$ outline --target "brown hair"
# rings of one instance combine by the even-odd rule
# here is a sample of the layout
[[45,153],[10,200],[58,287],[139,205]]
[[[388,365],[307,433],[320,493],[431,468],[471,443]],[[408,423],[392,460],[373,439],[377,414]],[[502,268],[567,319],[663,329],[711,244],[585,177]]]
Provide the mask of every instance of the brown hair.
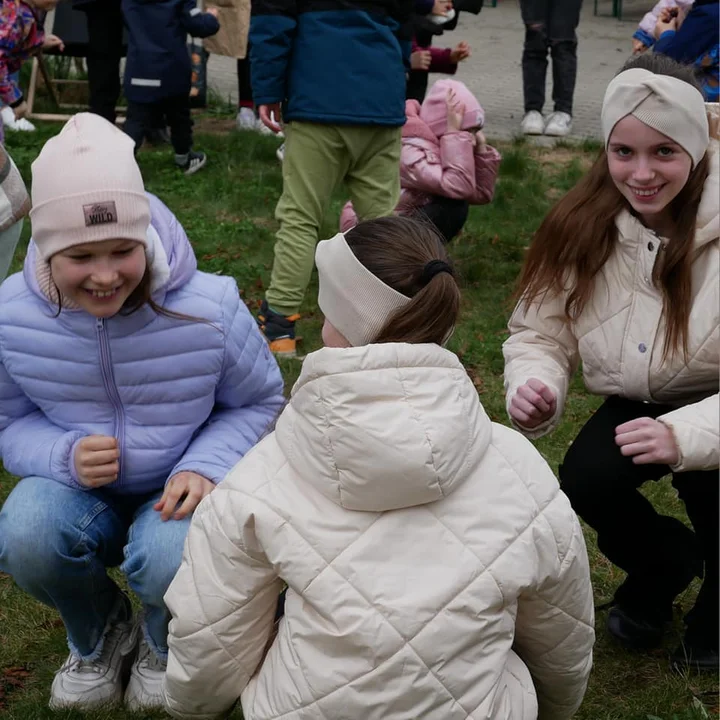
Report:
[[[457,321],[460,307],[460,293],[448,256],[438,233],[431,223],[405,217],[391,216],[363,222],[345,234],[346,242],[359,261],[372,273],[391,288],[412,300],[392,316],[373,341],[377,343],[398,342],[443,344],[449,337]],[[427,265],[433,261],[440,261],[447,264],[451,272],[439,271],[428,280],[424,272]]]
[[[632,210],[614,184],[609,172],[606,151],[603,149],[590,170],[564,197],[553,206],[534,235],[518,284],[516,296],[521,298],[526,311],[534,300],[541,301],[546,294],[555,295],[566,293],[565,314],[569,322],[579,317],[593,292],[595,277],[609,258],[618,239],[616,217],[622,209]],[[691,298],[691,264],[697,212],[709,170],[709,161],[706,154],[691,173],[684,187],[669,205],[674,226],[665,251],[657,257],[652,276],[654,284],[661,289],[666,327],[663,357],[680,350],[687,356],[687,340]],[[680,79],[700,90],[692,70],[662,55],[648,54],[632,59],[621,70],[639,68]]]

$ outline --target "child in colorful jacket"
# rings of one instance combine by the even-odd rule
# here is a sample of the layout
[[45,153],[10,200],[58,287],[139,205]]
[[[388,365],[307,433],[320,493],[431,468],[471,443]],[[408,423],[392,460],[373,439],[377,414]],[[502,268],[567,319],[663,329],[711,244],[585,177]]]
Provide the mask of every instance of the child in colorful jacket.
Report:
[[[407,121],[403,128],[400,174],[402,191],[395,213],[402,215],[423,215],[434,224],[447,243],[460,232],[467,218],[469,206],[492,202],[501,155],[496,149],[488,145],[481,130],[484,124],[484,112],[477,100],[463,83],[446,78],[435,83],[422,106],[416,100],[407,100],[406,105]],[[343,233],[359,222],[350,201],[342,211],[340,226]]]
[[[0,459],[8,472],[21,478],[0,510],[0,568],[31,596],[57,610],[66,628],[70,653],[51,684],[51,708],[87,708],[123,701],[133,710],[162,706],[169,614],[162,598],[177,570],[191,516],[200,502],[262,435],[283,405],[283,379],[233,280],[201,272],[182,226],[161,201],[145,193],[131,138],[99,115],[83,113],[74,116],[57,136],[48,141],[32,167],[32,237],[23,272],[11,276],[0,287]],[[118,565],[144,610],[135,622],[128,598],[106,571]]]
[[639,54],[653,46],[656,40],[654,32],[658,20],[664,10],[676,8],[681,11],[686,12],[693,6],[693,0],[659,0],[652,10],[644,15],[632,37],[633,54]]
[[[0,3],[0,99],[2,103],[12,108],[17,119],[27,114],[27,106],[22,92],[11,76],[20,69],[23,62],[42,49],[57,48],[63,50],[63,42],[55,35],[44,35],[44,22],[46,13],[57,5],[58,0],[8,0]],[[0,141],[2,141],[2,124],[0,120]]]

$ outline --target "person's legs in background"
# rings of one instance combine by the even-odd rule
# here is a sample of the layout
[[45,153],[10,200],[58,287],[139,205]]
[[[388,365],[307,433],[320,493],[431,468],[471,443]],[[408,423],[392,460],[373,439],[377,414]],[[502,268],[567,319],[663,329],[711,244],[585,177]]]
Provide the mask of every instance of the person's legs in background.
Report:
[[175,164],[188,175],[193,174],[202,168],[206,163],[207,158],[205,153],[193,151],[193,122],[190,111],[190,105],[188,96],[181,95],[176,97],[169,98],[158,104],[157,112],[161,113],[167,120],[170,130],[170,136],[175,154]]
[[571,131],[572,123],[573,100],[577,71],[577,40],[576,29],[579,22],[582,0],[551,0],[548,32],[553,69],[553,91],[554,111],[549,118],[545,128],[545,134],[552,136],[565,136]]
[[120,0],[96,0],[81,6],[86,13],[89,39],[87,62],[89,90],[89,110],[114,123],[116,118],[116,107],[121,90],[120,75],[120,63],[122,55],[123,23]]
[[[16,118],[13,109],[4,104],[0,110],[0,119],[5,129],[13,131],[32,132],[37,128],[26,118]],[[18,85],[20,72],[18,70],[10,75],[10,79],[13,84]],[[0,137],[0,142],[4,143],[4,137]]]
[[469,211],[469,204],[466,200],[452,199],[436,195],[430,203],[418,209],[415,214],[420,219],[430,220],[442,237],[445,243],[452,241],[462,230],[467,219]]
[[524,104],[524,115],[521,127],[523,133],[529,135],[542,135],[546,126],[542,114],[545,99],[545,92],[549,45],[548,26],[549,3],[554,0],[521,0],[521,13],[525,28],[525,37],[522,58],[522,65]]
[[283,192],[276,209],[276,218],[280,224],[276,239],[270,284],[258,316],[258,323],[269,344],[271,351],[279,356],[293,357],[296,353],[295,323],[300,317],[298,313],[308,285],[314,264],[314,253],[320,230],[334,190],[346,174],[350,165],[349,154],[339,127],[294,121],[286,127],[286,151],[283,166]]

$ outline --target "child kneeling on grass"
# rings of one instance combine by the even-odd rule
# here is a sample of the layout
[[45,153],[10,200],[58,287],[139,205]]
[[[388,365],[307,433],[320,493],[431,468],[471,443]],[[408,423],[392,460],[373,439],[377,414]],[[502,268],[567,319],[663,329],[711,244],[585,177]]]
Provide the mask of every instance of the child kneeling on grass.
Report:
[[[406,105],[407,122],[402,129],[402,145],[400,166],[401,196],[395,212],[402,215],[416,215],[430,220],[448,243],[462,230],[467,219],[469,206],[491,202],[501,157],[496,149],[488,145],[482,132],[484,112],[477,100],[462,82],[446,79],[435,82],[422,106],[415,100],[407,100]],[[358,223],[351,201],[343,209],[340,223],[342,231],[346,231]]]
[[[21,477],[0,511],[0,570],[36,599],[58,610],[67,630],[70,654],[52,682],[51,708],[95,706],[122,700],[124,676],[133,664],[125,699],[131,709],[162,706],[161,685],[166,665],[168,612],[162,598],[178,567],[191,515],[199,503],[261,436],[283,403],[281,374],[232,279],[200,273],[186,233],[165,205],[145,192],[131,139],[100,116],[84,113],[71,118],[58,136],[47,142],[32,168],[32,237],[23,272],[12,276],[0,287],[0,458],[8,472]],[[106,572],[118,565],[145,609],[134,623],[129,601]]]
[[[165,598],[172,613],[165,698],[175,718],[221,718],[240,697],[245,720],[310,717],[403,720],[414,718],[525,720],[570,718],[582,700],[592,662],[593,606],[587,555],[580,525],[550,468],[528,441],[515,431],[490,421],[466,372],[456,355],[443,347],[459,317],[460,292],[441,241],[430,225],[406,218],[390,217],[369,221],[318,245],[319,305],[325,315],[324,348],[307,356],[290,400],[275,428],[233,471],[201,507],[191,525],[182,565]],[[276,608],[283,583],[288,584],[283,617],[272,639]]]

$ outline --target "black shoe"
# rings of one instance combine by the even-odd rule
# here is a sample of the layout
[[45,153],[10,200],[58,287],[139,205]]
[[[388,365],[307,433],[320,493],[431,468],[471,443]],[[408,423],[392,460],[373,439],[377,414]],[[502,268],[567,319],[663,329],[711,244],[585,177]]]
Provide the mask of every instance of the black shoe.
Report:
[[179,156],[176,155],[176,165],[187,175],[193,174],[205,166],[207,159],[205,153],[200,152],[190,151],[185,157],[182,162],[177,161]]
[[717,675],[719,671],[719,659],[717,647],[711,648],[702,646],[701,644],[693,644],[686,638],[683,642],[670,656],[670,663],[672,668],[678,672],[682,673],[691,672],[711,672]]
[[145,138],[152,146],[160,146],[170,144],[171,139],[167,129],[161,128],[146,130]]
[[263,300],[257,319],[257,322],[273,354],[280,357],[296,357],[296,347],[295,324],[300,317],[299,313],[286,317],[271,310],[268,306],[267,301]]
[[636,650],[644,650],[658,647],[662,642],[664,627],[664,623],[644,618],[633,617],[619,605],[612,608],[608,614],[607,625],[608,632],[625,647]]

